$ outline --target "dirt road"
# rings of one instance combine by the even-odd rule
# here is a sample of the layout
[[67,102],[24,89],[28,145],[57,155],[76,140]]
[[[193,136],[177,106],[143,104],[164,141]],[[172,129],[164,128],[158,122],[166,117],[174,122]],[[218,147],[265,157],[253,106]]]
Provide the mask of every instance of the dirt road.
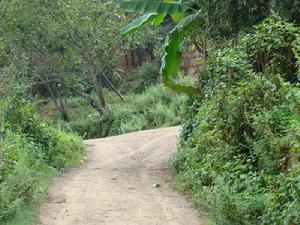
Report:
[[88,146],[88,158],[86,163],[57,179],[50,191],[50,196],[48,200],[41,208],[38,225],[203,225],[196,210],[179,194],[170,187],[170,175],[168,169],[168,161],[171,155],[175,152],[179,131],[178,127],[169,128],[145,131],[118,136],[95,140],[89,140],[85,142]]

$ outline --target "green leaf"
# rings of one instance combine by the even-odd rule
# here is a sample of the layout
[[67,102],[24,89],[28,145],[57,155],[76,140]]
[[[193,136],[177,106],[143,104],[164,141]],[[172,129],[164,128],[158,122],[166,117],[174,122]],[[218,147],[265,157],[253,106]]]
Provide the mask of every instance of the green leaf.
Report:
[[180,50],[180,44],[182,40],[178,31],[179,30],[174,30],[169,36],[167,39],[167,43],[165,47],[165,54],[162,59],[161,75],[162,74],[164,79],[167,80],[171,77],[173,76],[177,76],[178,73],[181,65],[182,59],[182,54]]
[[165,86],[166,86],[174,90],[179,92],[183,92],[189,94],[197,94],[197,90],[195,88],[176,84],[171,79],[177,77],[181,66],[182,58],[182,53],[180,47],[181,42],[184,40],[184,32],[188,30],[194,23],[198,19],[200,14],[198,13],[189,16],[183,19],[170,33],[166,43],[165,50],[165,54],[162,60],[161,72]]
[[177,24],[178,23],[186,17],[186,14],[184,13],[173,13],[171,16],[173,21]]
[[198,14],[193,14],[183,19],[170,33],[167,39],[167,43],[165,47],[165,54],[162,60],[162,63],[161,72],[164,78],[167,80],[171,77],[176,77],[178,74],[181,65],[182,57],[181,48],[180,50],[180,45],[184,38],[183,36],[183,32],[190,28],[194,21],[198,18]]
[[129,35],[137,31],[146,25],[150,23],[159,17],[161,15],[153,14],[146,14],[142,16],[133,21],[129,24],[120,30],[123,35]]
[[166,16],[166,14],[160,14],[153,20],[152,24],[155,26],[159,26],[164,20]]
[[171,14],[179,12],[184,12],[190,8],[187,4],[179,3],[171,3],[154,0],[141,0],[139,1],[126,1],[119,4],[119,7],[129,12],[146,13],[167,14]]

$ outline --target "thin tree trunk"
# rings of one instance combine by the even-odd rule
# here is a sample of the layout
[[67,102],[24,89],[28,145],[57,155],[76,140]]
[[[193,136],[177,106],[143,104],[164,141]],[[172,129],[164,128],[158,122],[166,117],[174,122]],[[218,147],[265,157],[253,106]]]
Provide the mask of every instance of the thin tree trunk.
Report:
[[62,120],[69,122],[70,121],[68,113],[68,109],[67,98],[61,99],[63,98],[58,98],[58,100],[60,107],[60,112]]
[[96,70],[94,63],[90,58],[89,60],[89,72],[90,76],[94,89],[97,94],[98,100],[99,101],[98,104],[97,111],[102,114],[105,108],[105,101],[104,94],[102,88],[101,80],[100,79],[97,75]]
[[149,53],[150,51],[150,59],[151,61],[155,60],[154,51],[153,47],[150,47],[151,48],[148,48]]
[[132,67],[135,67],[136,66],[135,61],[135,54],[134,50],[131,49],[130,53],[131,53]]
[[67,82],[61,81],[60,82],[64,84],[63,85],[72,90],[84,98],[91,106],[91,107],[95,109],[99,112],[99,108],[96,100],[92,98],[93,97],[85,93],[80,91],[78,88],[71,86],[68,85]]
[[112,89],[120,98],[123,102],[126,102],[122,95],[121,94],[113,84],[107,77],[104,73],[104,72],[101,71],[102,76],[108,84]]
[[126,69],[129,69],[130,65],[129,67],[128,53],[126,51],[125,54],[125,59],[126,65]]
[[49,83],[47,84],[48,90],[53,101],[57,109],[60,113],[61,117],[61,119],[68,122],[69,120],[68,111],[67,102],[66,98],[65,100],[63,100],[59,97],[58,96],[57,91],[54,87],[54,90]]
[[137,56],[138,62],[138,66],[141,66],[143,61],[144,61],[143,56],[144,52],[140,49],[139,48],[135,50]]

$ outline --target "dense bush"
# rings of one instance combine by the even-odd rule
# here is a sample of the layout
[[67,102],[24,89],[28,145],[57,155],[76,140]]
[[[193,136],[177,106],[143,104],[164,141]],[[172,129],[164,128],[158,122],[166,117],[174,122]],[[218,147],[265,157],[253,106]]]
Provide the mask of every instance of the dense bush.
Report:
[[232,41],[221,50],[217,50],[211,55],[206,67],[200,75],[201,97],[189,100],[186,109],[186,119],[181,138],[181,148],[172,161],[172,165],[179,187],[192,194],[215,224],[223,225],[258,224],[300,224],[300,218],[300,147],[299,142],[300,122],[299,115],[300,91],[297,73],[299,66],[295,63],[299,55],[299,41],[300,29],[294,25],[285,22],[273,15],[255,28],[250,34],[245,34],[237,40]]
[[25,96],[23,91],[19,89],[15,92],[14,96],[10,97],[2,108],[4,125],[4,137],[1,144],[0,157],[0,222],[3,222],[13,217],[26,205],[33,201],[41,190],[41,184],[48,174],[54,174],[56,170],[61,170],[77,164],[81,161],[83,154],[83,146],[79,137],[71,133],[66,133],[60,130],[56,130],[43,120],[36,112],[34,104]]
[[103,137],[121,134],[136,131],[164,126],[179,125],[181,118],[181,111],[180,109],[186,99],[184,96],[180,96],[160,85],[158,86],[154,86],[148,89],[142,94],[133,96],[128,102],[122,104],[108,105],[103,114],[94,113],[88,116],[88,118],[83,118],[79,121],[73,122],[70,125],[72,130],[87,138]]

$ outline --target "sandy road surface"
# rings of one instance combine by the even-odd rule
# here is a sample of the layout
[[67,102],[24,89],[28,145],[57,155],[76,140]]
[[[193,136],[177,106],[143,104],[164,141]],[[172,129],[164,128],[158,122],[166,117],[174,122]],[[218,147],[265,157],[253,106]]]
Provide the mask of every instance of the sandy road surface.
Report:
[[[50,190],[50,195],[48,200],[41,208],[38,225],[198,225],[202,224],[197,212],[183,197],[170,187],[170,175],[168,169],[168,161],[171,155],[175,152],[179,131],[177,127],[138,132],[104,139],[90,140],[85,142],[88,146],[88,160],[84,165],[58,178]],[[152,187],[157,183],[161,184],[159,188]]]

